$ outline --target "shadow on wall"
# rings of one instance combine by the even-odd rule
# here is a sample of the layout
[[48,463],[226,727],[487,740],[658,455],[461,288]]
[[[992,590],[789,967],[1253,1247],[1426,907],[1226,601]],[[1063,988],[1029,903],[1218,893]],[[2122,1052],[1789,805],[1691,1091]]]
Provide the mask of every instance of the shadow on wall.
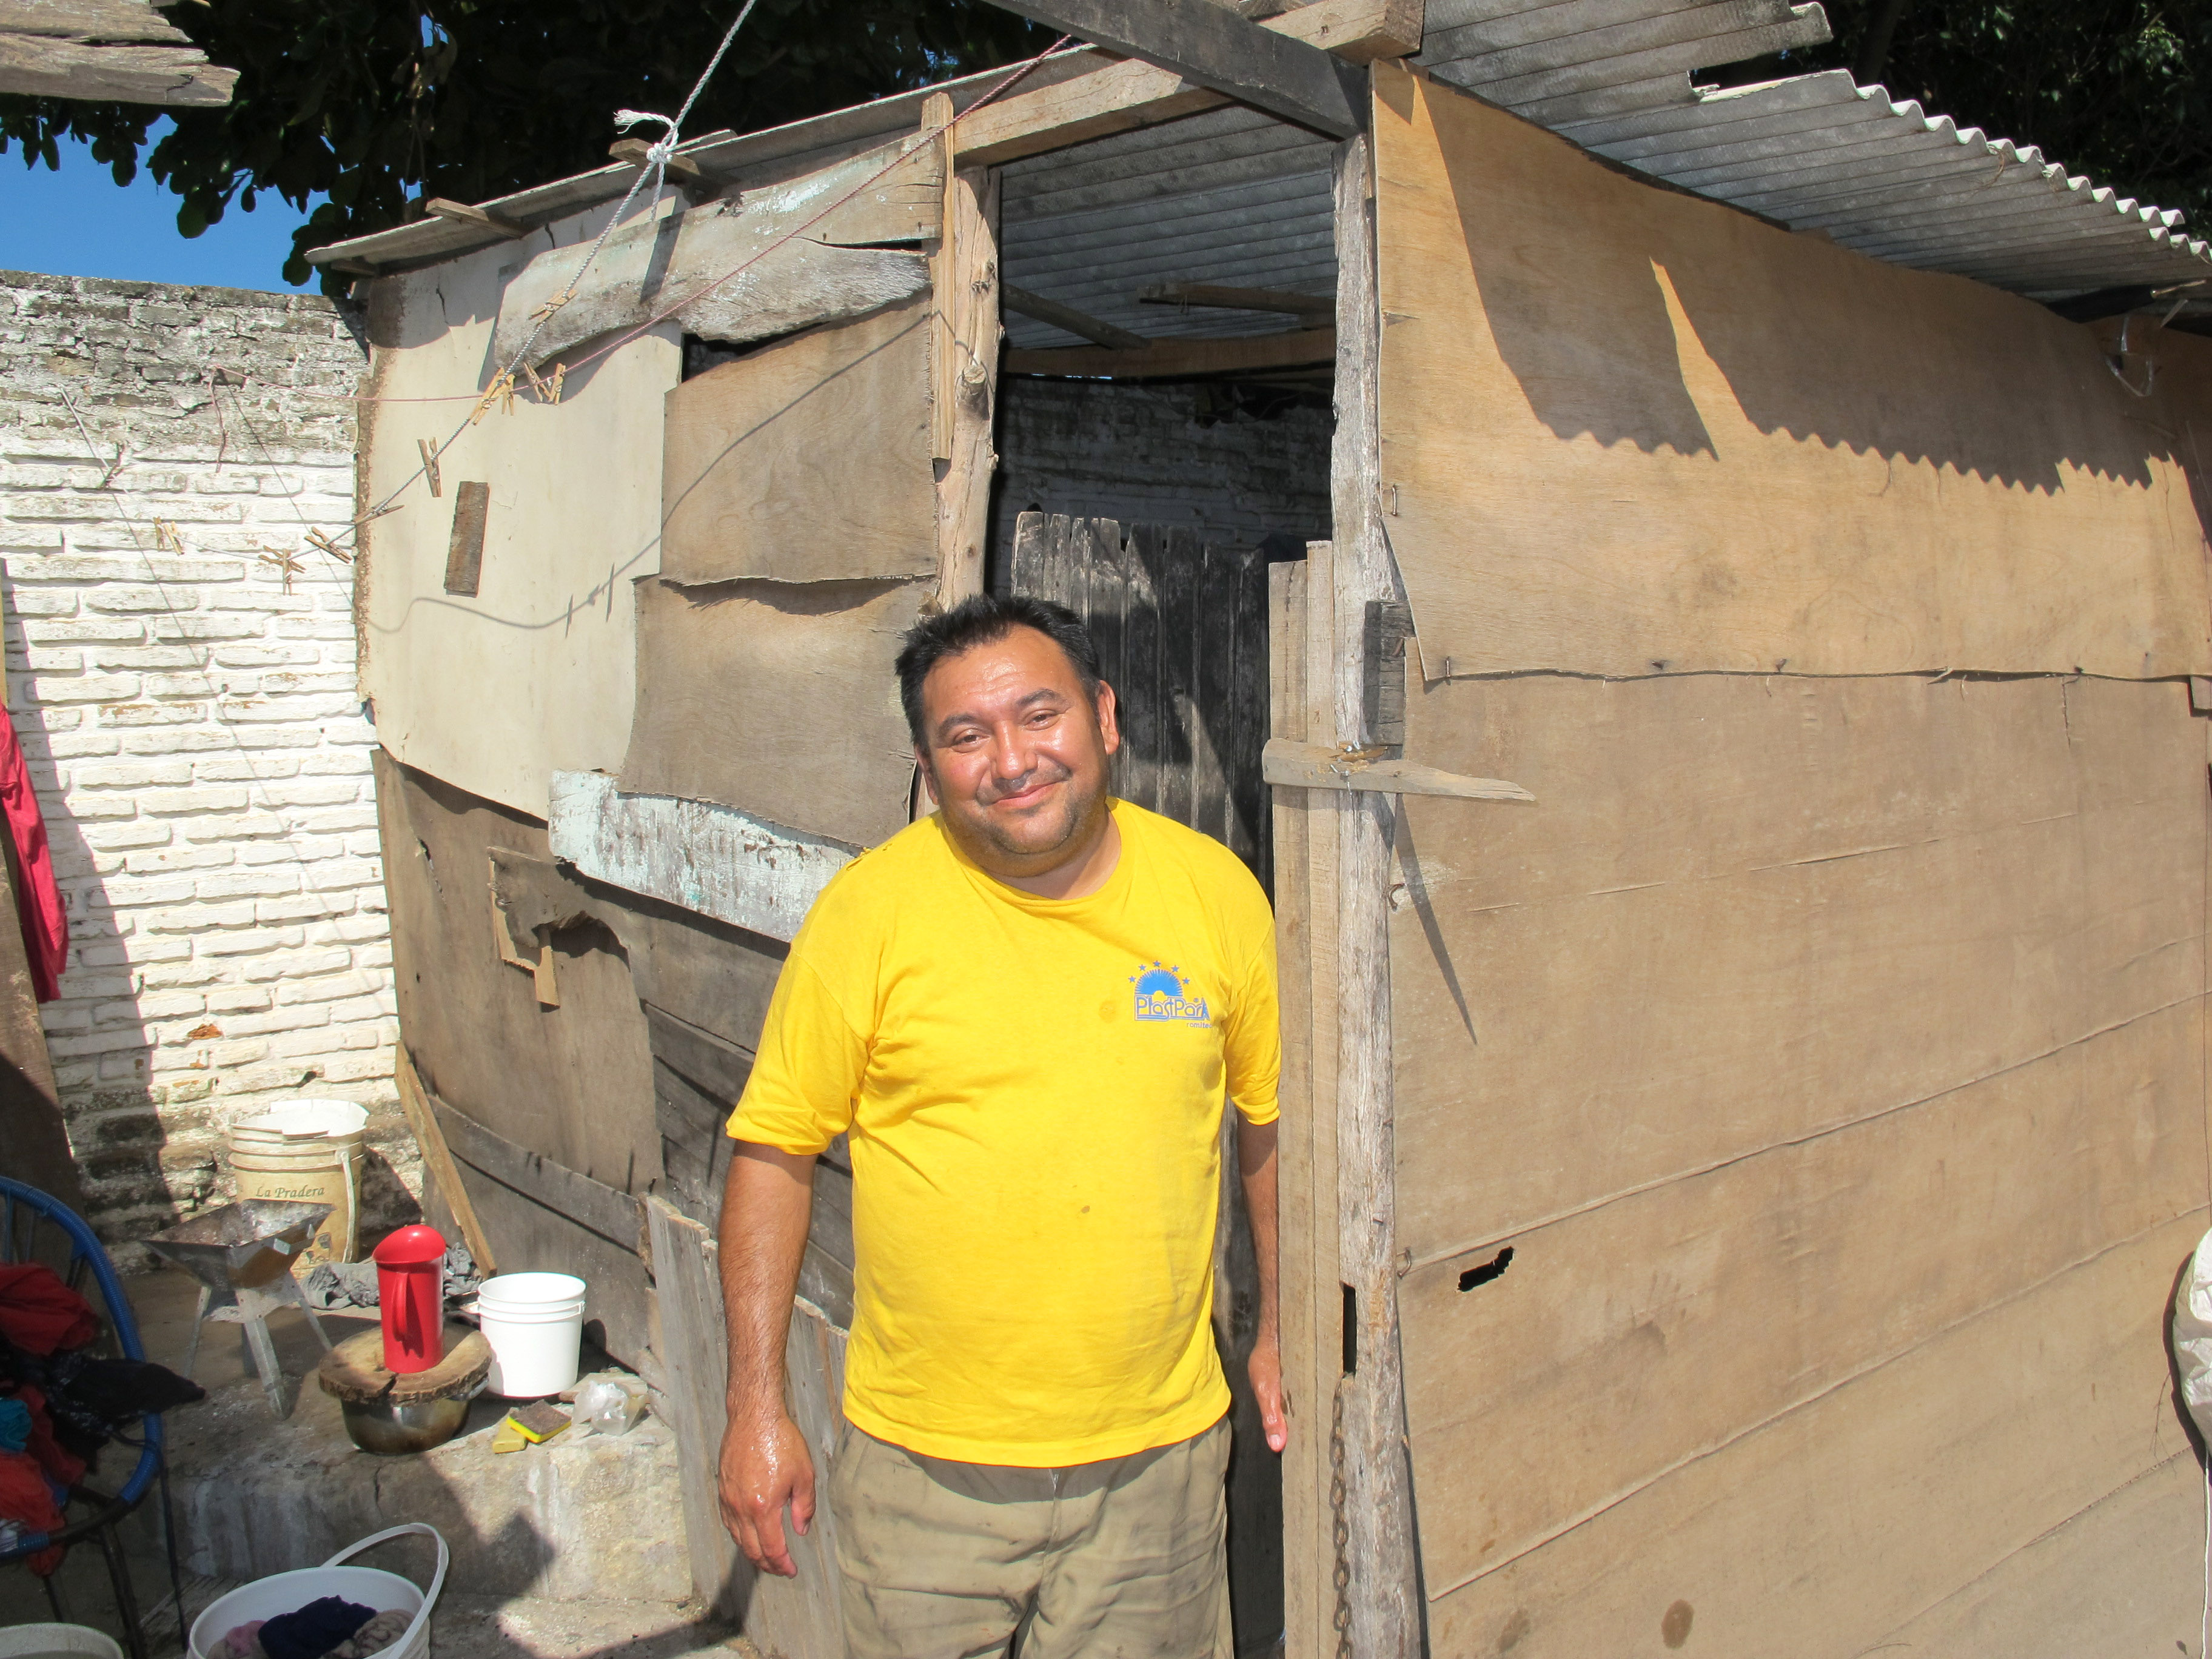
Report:
[[[2063,488],[2063,468],[2148,487],[2154,459],[2198,467],[2181,418],[2124,388],[2106,365],[2118,321],[2095,327],[2067,322],[2038,304],[1969,279],[1911,270],[1640,179],[1547,132],[1498,115],[1482,124],[1482,148],[1447,139],[1444,164],[1485,324],[1534,415],[1554,435],[1690,455],[1717,453],[1711,425],[1747,422],[1761,433],[1917,462],[2043,492]],[[2136,350],[2197,368],[2212,368],[2212,349],[2137,320]],[[1436,89],[1439,121],[1461,127]]]
[[[58,1000],[40,1009],[58,1095],[82,1190],[85,1214],[126,1274],[149,1271],[156,1260],[135,1242],[235,1194],[223,1150],[228,1126],[284,1087],[311,1091],[323,1077],[323,1062],[312,1057],[298,1060],[296,1079],[274,1086],[261,1081],[248,1101],[226,1102],[217,1049],[219,1012],[184,1030],[173,1042],[194,1048],[196,1059],[157,1066],[162,987],[147,984],[148,965],[189,963],[196,948],[182,935],[150,940],[137,934],[143,916],[119,915],[106,879],[126,855],[119,850],[95,848],[62,793],[43,707],[11,713],[39,803],[69,922],[69,955]],[[420,1206],[388,1158],[373,1146],[364,1149],[358,1198],[362,1252],[386,1231],[420,1218]],[[197,983],[188,975],[174,975],[174,984]]]

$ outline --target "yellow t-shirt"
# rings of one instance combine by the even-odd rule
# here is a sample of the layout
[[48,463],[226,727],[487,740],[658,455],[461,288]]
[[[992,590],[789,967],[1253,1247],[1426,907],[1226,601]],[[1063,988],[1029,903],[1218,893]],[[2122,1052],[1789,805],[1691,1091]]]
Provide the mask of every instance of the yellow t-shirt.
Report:
[[1045,1468],[1127,1455],[1203,1432],[1230,1404],[1209,1328],[1224,1092],[1255,1124],[1275,1118],[1279,1053],[1273,925],[1263,891],[1234,854],[1200,833],[1118,800],[1119,863],[1097,892],[1071,901],[1046,901],[995,881],[963,856],[933,816],[854,860],[824,889],[793,945],[730,1134],[797,1154],[817,1153],[848,1130],[854,1184],[855,1308],[846,1367],[846,1414],[866,1432],[917,1452],[963,1462]]

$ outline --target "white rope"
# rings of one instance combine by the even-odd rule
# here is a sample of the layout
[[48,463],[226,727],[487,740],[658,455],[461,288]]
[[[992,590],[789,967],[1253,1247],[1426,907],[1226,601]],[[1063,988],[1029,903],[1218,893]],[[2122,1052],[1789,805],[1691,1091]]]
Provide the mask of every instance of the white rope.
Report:
[[[649,112],[617,111],[616,125],[624,130],[646,120],[662,123],[665,134],[647,150],[655,182],[653,207],[657,210],[667,161],[679,140],[680,123],[691,112],[758,0],[746,0],[674,119]],[[552,318],[574,295],[615,228],[623,222],[647,174],[642,167],[591,246],[583,261],[560,295],[539,313],[532,329],[499,376],[495,377],[477,413],[488,406],[502,383],[512,388],[515,374],[527,360],[537,338]],[[391,491],[373,512],[380,512],[420,477],[426,476],[430,459],[427,460]],[[435,454],[442,455],[477,417],[473,415],[438,446]]]
[[681,127],[726,54],[757,0],[746,1],[674,118],[654,112],[624,109],[617,111],[614,123],[622,131],[645,122],[659,122],[664,129],[663,135],[648,148],[647,161],[654,168],[653,211],[657,211],[669,161],[680,139]]

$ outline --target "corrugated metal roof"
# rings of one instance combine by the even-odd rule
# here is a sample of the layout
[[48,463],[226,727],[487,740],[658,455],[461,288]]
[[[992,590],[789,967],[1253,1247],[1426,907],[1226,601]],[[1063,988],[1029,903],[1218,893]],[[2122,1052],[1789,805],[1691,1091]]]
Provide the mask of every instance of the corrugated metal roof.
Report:
[[[2135,285],[2160,289],[2212,278],[2212,252],[2181,228],[2181,215],[2124,198],[2006,139],[1990,137],[1835,70],[1727,90],[1692,85],[1696,71],[1828,39],[1822,8],[1784,0],[1428,0],[1423,65],[1432,73],[1653,177],[1899,264],[1960,274],[2045,300]],[[1004,265],[1008,282],[1142,335],[1257,334],[1284,326],[1280,315],[1141,306],[1139,290],[1165,280],[1325,293],[1334,286],[1327,141],[1246,108],[1231,107],[1020,161],[1005,167]],[[711,137],[684,148],[714,176],[746,185],[830,162],[916,124],[923,94],[917,91],[757,134]],[[314,261],[389,270],[433,262],[497,239],[479,228],[434,220],[320,250]],[[483,204],[506,218],[540,223],[621,194],[633,170],[620,165]],[[1100,59],[1088,52],[1063,53],[1031,73],[1024,89],[1079,74]],[[1019,348],[1068,344],[1073,336],[1010,314],[1009,337]],[[946,85],[963,106],[997,82],[1000,70]]]
[[1829,39],[1821,7],[1779,0],[1573,0],[1532,8],[1522,0],[1430,0],[1422,64],[1435,76],[1545,125],[1596,152],[1674,185],[1758,213],[1893,263],[1963,275],[2044,300],[2125,286],[2166,288],[2212,278],[2212,252],[2181,229],[2182,215],[2124,198],[2045,159],[2039,149],[1984,134],[1834,70],[1731,89],[1694,87],[1692,72]]
[[[1260,334],[1284,330],[1291,320],[1281,313],[1142,304],[1139,293],[1158,283],[1188,282],[1328,295],[1335,284],[1330,141],[1242,107],[1230,107],[1007,164],[1003,172],[1001,248],[1005,280],[1138,334],[1156,337]],[[1005,318],[1009,343],[1020,349],[1085,343],[1074,336],[1009,311]]]

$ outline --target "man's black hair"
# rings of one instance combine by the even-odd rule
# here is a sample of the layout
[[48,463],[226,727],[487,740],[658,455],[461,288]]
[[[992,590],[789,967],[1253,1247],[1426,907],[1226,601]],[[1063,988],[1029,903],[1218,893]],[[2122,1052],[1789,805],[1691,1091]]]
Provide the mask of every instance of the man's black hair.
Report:
[[965,599],[948,611],[922,619],[908,629],[896,663],[902,703],[915,744],[926,750],[921,697],[923,681],[936,665],[977,647],[999,641],[1017,628],[1028,628],[1045,635],[1063,651],[1093,702],[1103,678],[1097,649],[1083,622],[1072,610],[1054,602],[1031,597],[981,594]]

